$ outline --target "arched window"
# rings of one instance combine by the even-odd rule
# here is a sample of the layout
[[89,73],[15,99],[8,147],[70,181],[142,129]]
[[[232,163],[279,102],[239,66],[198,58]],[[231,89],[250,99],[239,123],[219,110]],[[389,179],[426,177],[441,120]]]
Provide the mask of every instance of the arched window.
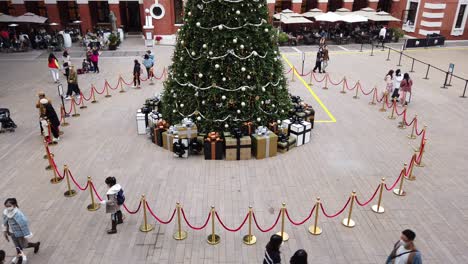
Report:
[[343,0],[329,0],[328,5],[328,11],[329,11],[333,12],[342,7],[343,7]]
[[391,13],[392,1],[393,0],[379,0],[377,8],[378,11],[384,11],[390,13]]
[[301,11],[302,13],[306,12],[310,10],[318,7],[318,0],[303,0],[302,2]]
[[174,0],[174,16],[175,20],[174,23],[177,24],[183,24],[183,0]]
[[352,11],[357,11],[363,9],[361,8],[366,8],[368,5],[368,1],[366,0],[354,0],[353,7]]

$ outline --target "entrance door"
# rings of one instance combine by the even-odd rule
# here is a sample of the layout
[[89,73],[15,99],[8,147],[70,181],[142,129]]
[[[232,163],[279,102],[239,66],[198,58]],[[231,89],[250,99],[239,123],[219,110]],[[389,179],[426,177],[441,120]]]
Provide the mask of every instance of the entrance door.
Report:
[[141,20],[140,13],[140,5],[138,1],[120,1],[119,3],[121,18],[121,22],[124,27],[126,32],[141,32],[142,30]]

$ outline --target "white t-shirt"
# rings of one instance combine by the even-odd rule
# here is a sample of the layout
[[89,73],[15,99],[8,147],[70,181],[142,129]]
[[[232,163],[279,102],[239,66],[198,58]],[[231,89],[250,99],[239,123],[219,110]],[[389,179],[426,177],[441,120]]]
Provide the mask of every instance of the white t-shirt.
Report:
[[[394,264],[406,264],[408,260],[409,256],[412,253],[407,253],[403,255],[394,259]],[[397,256],[403,253],[411,251],[409,249],[405,249],[404,246],[400,245],[396,252],[396,256]]]
[[379,36],[381,36],[385,37],[386,35],[386,28],[383,27],[380,31],[379,34]]
[[398,76],[396,74],[393,80],[393,88],[398,89],[400,88],[401,81],[403,80],[403,76],[402,75]]

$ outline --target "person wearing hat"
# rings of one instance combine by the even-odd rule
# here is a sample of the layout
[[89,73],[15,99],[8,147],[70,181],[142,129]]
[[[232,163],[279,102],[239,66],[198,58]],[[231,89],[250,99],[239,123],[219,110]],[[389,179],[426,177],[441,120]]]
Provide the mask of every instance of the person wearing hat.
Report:
[[81,92],[78,85],[78,75],[76,71],[74,66],[70,64],[69,68],[68,85],[66,96],[65,100],[70,100],[71,98],[72,93],[75,93],[76,99],[80,100],[80,96]]
[[393,249],[391,253],[386,260],[386,264],[422,264],[421,254],[416,248],[414,244],[414,240],[416,235],[412,230],[408,229],[401,232],[400,240],[396,242]]
[[[51,102],[51,100],[46,97],[44,92],[42,91],[38,92],[38,94],[39,99],[36,104],[36,107],[39,111],[39,117],[43,116],[45,112],[45,110],[41,103],[40,102],[41,99],[47,99],[50,104]],[[43,135],[43,129],[41,121],[39,122],[41,131],[41,135]]]
[[57,115],[56,112],[51,104],[47,99],[44,98],[39,101],[44,109],[44,113],[41,118],[47,119],[48,122],[49,120],[52,136],[53,134],[53,142],[57,142],[59,139],[59,132],[60,120]]

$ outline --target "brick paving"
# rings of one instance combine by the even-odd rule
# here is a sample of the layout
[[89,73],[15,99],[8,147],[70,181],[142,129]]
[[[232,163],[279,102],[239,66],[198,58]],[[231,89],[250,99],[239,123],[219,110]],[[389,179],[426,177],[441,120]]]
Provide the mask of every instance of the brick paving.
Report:
[[[215,205],[223,221],[230,227],[238,226],[251,204],[254,208],[260,225],[264,228],[272,224],[282,203],[286,203],[293,220],[301,220],[308,215],[316,197],[320,196],[327,211],[333,213],[340,209],[353,189],[363,201],[372,194],[382,177],[393,183],[404,163],[409,161],[417,142],[405,138],[410,131],[396,128],[401,119],[391,120],[375,106],[368,106],[369,98],[362,95],[358,101],[352,98],[353,93],[339,94],[340,86],[324,90],[316,83],[311,87],[336,118],[337,123],[318,123],[313,131],[311,143],[274,158],[234,162],[224,161],[204,161],[202,157],[191,157],[187,160],[178,160],[166,151],[153,145],[146,137],[136,135],[135,112],[147,97],[163,89],[160,81],[154,86],[144,85],[142,89],[121,94],[114,92],[111,98],[98,97],[99,102],[81,111],[81,117],[71,118],[59,145],[51,148],[59,165],[67,164],[80,183],[84,183],[87,176],[92,176],[99,194],[105,193],[104,178],[114,175],[124,187],[129,208],[134,209],[141,194],[146,194],[155,213],[164,220],[169,217],[177,201],[181,202],[190,221],[198,226],[205,220],[211,205]],[[148,234],[137,231],[143,216],[126,215],[126,222],[118,227],[118,234],[110,236],[105,233],[111,222],[103,209],[88,213],[89,193],[84,192],[72,198],[64,198],[65,184],[50,185],[51,172],[43,169],[46,164],[34,106],[37,90],[45,90],[57,109],[59,101],[43,53],[1,54],[0,62],[0,106],[10,108],[13,118],[19,127],[15,133],[0,134],[0,192],[3,198],[14,196],[18,198],[21,208],[30,219],[35,238],[42,241],[40,254],[34,255],[27,250],[31,263],[214,263],[261,263],[265,244],[272,233],[263,234],[254,227],[258,242],[253,247],[242,244],[242,236],[247,233],[247,227],[236,233],[225,232],[218,223],[215,230],[222,238],[220,245],[210,246],[204,241],[210,230],[194,231],[183,225],[189,236],[185,241],[175,241],[171,236],[176,230],[175,222],[162,226],[150,218],[156,229]],[[417,232],[417,245],[422,252],[424,263],[468,263],[467,245],[468,219],[466,167],[465,162],[468,144],[463,137],[468,129],[466,99],[458,98],[464,85],[457,81],[447,90],[440,89],[444,76],[431,75],[429,80],[422,80],[426,70],[419,66],[413,75],[415,95],[408,111],[410,117],[417,113],[422,124],[428,124],[428,148],[423,159],[427,166],[415,169],[417,181],[405,183],[408,196],[398,197],[389,192],[384,193],[385,214],[376,215],[369,207],[355,208],[352,218],[358,223],[352,230],[340,224],[347,212],[334,219],[327,219],[320,213],[319,224],[324,232],[319,236],[311,236],[307,230],[311,220],[299,227],[285,224],[291,239],[282,246],[282,255],[285,263],[298,248],[306,248],[311,263],[382,263],[402,229],[411,228]],[[332,51],[329,72],[335,81],[345,75],[351,84],[360,79],[365,91],[376,85],[382,88],[384,75],[389,68],[396,68],[397,58],[386,61],[386,53],[380,52],[370,58],[368,51]],[[113,85],[121,73],[127,80],[131,73],[133,59],[140,56],[145,47],[127,45],[113,56],[106,52],[101,61],[101,74],[79,75],[80,88],[87,95],[91,83],[101,88],[106,78]],[[461,48],[409,51],[419,58],[443,65],[453,61],[458,72],[468,72],[466,49]],[[299,95],[316,107],[316,119],[327,120],[327,116],[300,81],[290,82],[291,92]],[[154,48],[158,62],[158,73],[171,62],[172,46],[159,46]],[[300,53],[287,49],[284,54],[296,66],[300,66]],[[0,246],[11,256],[14,252],[12,244],[0,239]],[[409,71],[410,61],[404,61],[403,71]],[[313,61],[306,61],[306,72],[313,66]],[[79,49],[73,49],[72,58],[79,55]]]

